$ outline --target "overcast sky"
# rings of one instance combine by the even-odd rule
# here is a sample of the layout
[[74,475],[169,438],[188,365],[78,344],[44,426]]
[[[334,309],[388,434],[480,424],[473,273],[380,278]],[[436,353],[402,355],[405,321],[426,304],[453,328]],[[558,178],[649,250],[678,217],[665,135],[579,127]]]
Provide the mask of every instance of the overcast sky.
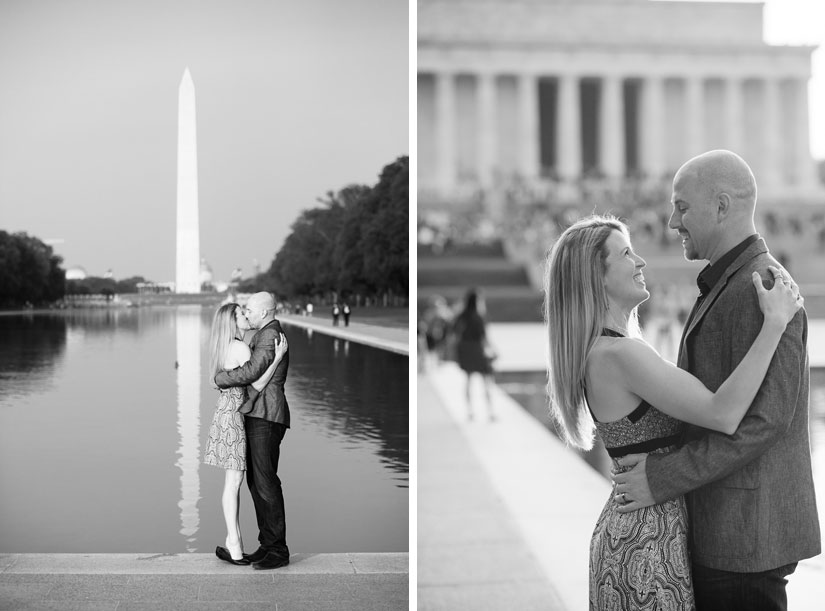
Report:
[[83,266],[90,275],[102,275],[110,268],[118,279],[140,274],[154,281],[174,281],[178,86],[188,65],[195,84],[197,107],[201,255],[211,264],[216,280],[225,280],[236,265],[250,276],[254,258],[266,270],[301,210],[317,205],[316,198],[352,183],[375,184],[382,167],[409,152],[408,3],[403,0],[1,0],[0,15],[0,229],[25,232],[43,239],[62,239],[53,247],[64,259],[64,267]]
[[[354,182],[373,184],[382,166],[409,152],[408,7],[406,0],[1,0],[0,13],[0,228],[63,241],[53,246],[67,267],[80,265],[95,276],[111,268],[118,279],[139,274],[156,281],[174,280],[177,102],[179,81],[187,65],[193,76],[197,96],[201,250],[221,281],[238,265],[249,276],[254,258],[266,269],[300,211],[316,205],[316,198]],[[821,160],[825,154],[825,0],[766,0],[765,37],[771,44],[816,44],[810,93],[812,153]]]

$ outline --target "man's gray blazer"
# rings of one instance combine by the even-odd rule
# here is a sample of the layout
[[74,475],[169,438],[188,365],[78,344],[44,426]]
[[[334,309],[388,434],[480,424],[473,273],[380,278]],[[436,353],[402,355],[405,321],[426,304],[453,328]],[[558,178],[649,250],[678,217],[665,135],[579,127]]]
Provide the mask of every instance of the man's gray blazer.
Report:
[[[252,353],[250,359],[244,365],[229,371],[219,372],[215,377],[216,384],[221,388],[250,385],[262,375],[275,359],[276,348],[283,330],[278,320],[273,320],[256,332],[249,344]],[[289,352],[287,351],[275,369],[274,374],[260,393],[248,386],[248,400],[238,409],[244,415],[263,419],[290,427],[290,412],[284,389],[289,367]]]
[[[807,353],[807,318],[804,309],[799,311],[785,330],[762,385],[736,433],[730,436],[693,426],[688,427],[685,446],[671,453],[649,455],[646,468],[650,488],[657,503],[685,494],[691,521],[691,552],[693,562],[710,568],[738,572],[762,572],[819,554],[821,546],[811,464],[809,432],[809,369]],[[716,391],[745,355],[760,330],[763,318],[751,277],[758,270],[767,288],[774,282],[766,266],[782,267],[770,254],[763,239],[758,238],[728,268],[700,305],[683,336],[677,364],[699,378],[712,391]],[[693,343],[694,362],[689,362],[685,347],[688,336]]]

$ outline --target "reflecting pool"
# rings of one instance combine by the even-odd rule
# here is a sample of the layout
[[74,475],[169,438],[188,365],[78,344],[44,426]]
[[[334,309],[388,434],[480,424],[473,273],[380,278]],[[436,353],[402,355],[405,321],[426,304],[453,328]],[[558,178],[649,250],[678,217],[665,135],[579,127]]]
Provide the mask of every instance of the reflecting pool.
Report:
[[[218,392],[207,381],[209,327],[214,309],[200,306],[157,307],[0,315],[0,552],[211,552],[226,536],[220,501],[224,471],[201,462]],[[365,552],[408,551],[408,358],[284,324],[290,343],[290,369],[286,387],[293,423],[282,444],[279,471],[286,499],[287,540],[292,552]],[[244,483],[241,504],[242,530],[247,551],[257,549],[257,531],[251,499]]]

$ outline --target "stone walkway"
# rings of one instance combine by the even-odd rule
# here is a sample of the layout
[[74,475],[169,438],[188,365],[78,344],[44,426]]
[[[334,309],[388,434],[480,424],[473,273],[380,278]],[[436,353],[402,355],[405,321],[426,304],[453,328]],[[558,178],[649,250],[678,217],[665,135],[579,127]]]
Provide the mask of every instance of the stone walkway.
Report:
[[298,610],[339,611],[407,610],[409,605],[409,561],[407,553],[389,554],[293,554],[290,566],[275,570],[261,571],[222,562],[212,554],[0,554],[0,611],[110,611],[155,610],[183,611],[254,610],[281,611]]
[[[524,540],[515,521],[477,460],[472,449],[443,403],[432,382],[427,377],[419,377],[418,389],[418,556],[417,591],[418,609],[422,611],[445,611],[469,609],[476,611],[508,609],[552,611],[564,609],[553,586],[544,574],[537,560]],[[480,418],[477,427],[494,427]]]
[[313,316],[278,315],[278,319],[286,323],[314,330],[331,336],[406,355],[410,354],[409,341],[410,334],[408,328],[402,328],[363,323],[351,321],[349,326],[344,326],[342,321],[338,326],[334,326],[331,319],[327,317]]
[[[542,609],[553,611],[587,609],[588,599],[588,549],[593,527],[611,488],[607,482],[497,386],[492,391],[496,422],[487,421],[479,380],[473,391],[475,418],[469,422],[464,394],[465,377],[453,362],[430,369],[418,378],[418,563],[417,598],[420,611],[451,611],[457,609]],[[789,608],[798,611],[820,610],[825,593],[825,562],[821,556],[801,562],[788,584]],[[514,363],[523,360],[523,335],[504,333],[498,336],[501,359],[510,354]]]

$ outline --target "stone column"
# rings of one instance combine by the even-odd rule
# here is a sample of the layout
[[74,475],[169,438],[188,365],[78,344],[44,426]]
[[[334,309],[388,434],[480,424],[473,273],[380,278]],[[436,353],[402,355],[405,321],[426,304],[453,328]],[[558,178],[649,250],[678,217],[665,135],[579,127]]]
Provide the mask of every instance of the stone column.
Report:
[[600,136],[600,166],[606,177],[611,178],[619,178],[625,175],[624,153],[624,125],[622,80],[618,77],[613,75],[608,75],[602,79],[600,118],[599,132]]
[[478,161],[478,175],[481,186],[490,187],[494,181],[494,171],[496,164],[496,132],[497,122],[495,92],[495,75],[482,73],[477,75],[478,115],[478,136],[479,140]]
[[[761,172],[762,172],[761,183],[770,188],[775,188],[779,186],[782,180],[782,146],[780,129],[781,123],[780,111],[781,107],[780,88],[779,80],[775,78],[765,78],[763,82],[764,106],[764,114],[763,118],[764,124],[764,145]],[[760,177],[757,175],[757,183],[760,184]]]
[[641,106],[639,114],[639,123],[641,127],[640,150],[641,167],[650,178],[657,179],[661,178],[665,172],[666,166],[664,143],[664,79],[659,76],[652,76],[644,80],[642,87]]
[[558,115],[557,124],[558,128],[557,159],[558,170],[561,178],[565,180],[577,180],[582,174],[581,127],[580,96],[579,77],[570,75],[564,75],[559,78],[558,97]]
[[725,104],[726,148],[742,156],[746,155],[743,150],[744,115],[743,94],[744,80],[738,77],[730,77],[725,82]]
[[694,76],[685,79],[686,128],[686,160],[704,152],[704,140],[703,136],[704,124],[704,103],[703,78]]
[[453,75],[449,73],[437,73],[435,87],[436,95],[436,102],[435,106],[437,139],[437,172],[439,189],[445,192],[451,191],[456,181],[456,152],[455,99],[455,83]]
[[540,177],[540,163],[539,159],[540,153],[539,108],[538,78],[534,75],[523,74],[518,77],[519,115],[519,128],[520,172],[523,178],[530,180]]
[[796,108],[796,123],[795,127],[796,133],[795,141],[796,145],[794,153],[795,157],[794,166],[797,170],[797,186],[804,188],[813,188],[817,186],[816,170],[810,150],[808,78],[794,80],[795,89],[794,93]]

